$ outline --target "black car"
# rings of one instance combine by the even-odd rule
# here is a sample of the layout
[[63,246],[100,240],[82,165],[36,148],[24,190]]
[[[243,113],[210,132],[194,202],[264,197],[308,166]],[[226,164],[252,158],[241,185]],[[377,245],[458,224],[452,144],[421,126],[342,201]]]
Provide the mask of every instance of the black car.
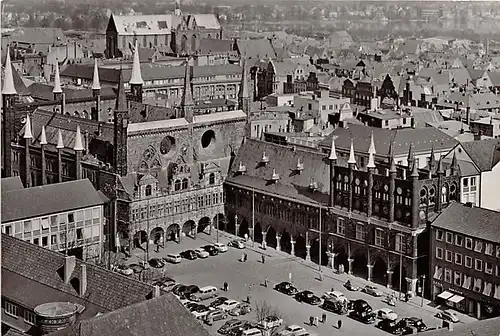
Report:
[[353,319],[357,320],[363,323],[368,324],[374,323],[376,320],[376,315],[373,311],[365,312],[351,311],[348,316]]
[[275,285],[274,289],[278,291],[287,295],[294,295],[298,293],[298,291],[291,283],[287,282],[282,282],[276,285]]
[[215,246],[211,245],[206,245],[201,248],[208,252],[210,256],[215,256],[219,254],[219,252],[217,248]]
[[309,291],[304,291],[300,292],[295,295],[295,299],[300,302],[304,302],[313,305],[317,305],[321,303],[321,299],[319,297],[315,296],[313,292]]
[[364,300],[360,299],[352,301],[349,302],[349,309],[352,310],[353,310],[359,313],[367,313],[372,311],[372,307]]
[[199,291],[199,287],[195,285],[188,285],[190,286],[186,286],[184,290],[182,291],[180,296],[184,298],[188,298],[191,294],[197,293]]
[[149,260],[149,265],[154,268],[161,268],[165,266],[165,262],[161,259],[155,258],[153,258]]
[[377,324],[376,327],[384,331],[397,335],[401,335],[405,329],[405,328],[402,327],[400,322],[394,321],[395,320],[384,319]]
[[225,297],[218,297],[208,305],[211,306],[209,307],[215,308],[219,307],[221,305],[226,301],[229,299]]
[[163,277],[153,282],[153,286],[158,286],[163,290],[169,292],[170,292],[175,288],[176,284],[175,280],[171,278],[167,277]]
[[329,299],[325,299],[321,307],[322,308],[328,311],[341,315],[346,314],[348,310],[347,309],[347,305],[344,300],[344,302],[337,300]]
[[232,319],[226,322],[219,328],[218,333],[225,335],[226,334],[232,330],[236,328],[238,328],[244,325],[244,321],[242,320],[236,319]]
[[190,260],[196,260],[197,258],[197,257],[196,253],[192,250],[188,250],[181,252],[180,255],[183,258]]
[[175,285],[172,289],[172,292],[176,295],[180,297],[181,297],[183,292],[184,292],[187,287],[187,286],[181,284],[177,284],[179,285]]
[[418,332],[428,331],[428,328],[421,318],[415,317],[405,317],[407,318],[403,318],[400,322],[402,326],[409,328],[416,328]]

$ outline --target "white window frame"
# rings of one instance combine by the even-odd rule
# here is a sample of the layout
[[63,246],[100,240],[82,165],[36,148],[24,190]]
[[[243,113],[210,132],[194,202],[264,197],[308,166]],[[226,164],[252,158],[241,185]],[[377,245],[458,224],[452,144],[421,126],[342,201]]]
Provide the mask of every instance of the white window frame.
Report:
[[470,268],[474,267],[473,266],[473,261],[471,257],[469,256],[465,256],[464,261],[464,263],[465,267]]
[[[483,271],[483,261],[481,259],[477,259],[476,257],[474,264],[474,269],[478,271]],[[478,266],[479,264],[479,268]]]
[[375,231],[374,240],[374,244],[377,246],[382,247],[383,245],[383,235],[384,231],[382,229],[376,228]]
[[345,219],[343,218],[338,217],[337,220],[337,234],[344,235],[345,235]]
[[6,314],[17,318],[19,315],[18,316],[19,311],[18,310],[18,306],[10,302],[6,301],[4,307],[4,311]]
[[447,243],[452,244],[453,242],[453,234],[450,232],[446,232],[445,236],[446,242]]
[[484,245],[483,241],[479,240],[476,240],[474,244],[474,251],[480,253],[482,253],[484,249]]
[[356,226],[356,239],[360,241],[365,241],[366,236],[365,231],[364,224],[362,223],[357,223]]
[[439,247],[436,247],[436,257],[437,259],[441,259],[442,261],[443,257],[443,249]]
[[[457,246],[461,246],[459,247],[463,246],[464,240],[463,236],[456,234],[455,235],[455,245]],[[459,243],[458,240],[461,239],[461,240]]]
[[484,252],[487,256],[488,255],[492,256],[494,253],[494,247],[492,243],[488,243],[488,241],[485,245]]
[[[455,253],[455,264],[460,265],[462,265],[463,261],[463,255],[460,253]],[[460,260],[457,259],[460,258]]]
[[24,313],[24,321],[29,324],[32,325],[36,325],[36,314],[28,310],[25,310]]
[[404,244],[403,239],[404,241],[404,235],[402,234],[397,234],[395,237],[395,250],[399,252],[403,252],[404,248]]
[[453,255],[452,251],[448,250],[446,250],[445,253],[445,260],[448,262],[453,262]]
[[444,271],[444,281],[448,283],[452,283],[453,282],[453,278],[452,271],[453,270],[445,268]]
[[489,262],[485,261],[484,264],[484,270],[486,274],[493,274],[493,264]]
[[444,232],[443,231],[438,229],[437,231],[436,229],[436,240],[441,241],[443,241],[444,236]]
[[[470,250],[472,250],[474,247],[473,240],[470,238],[466,237],[465,240],[465,247]],[[468,246],[469,244],[470,242],[470,247]]]

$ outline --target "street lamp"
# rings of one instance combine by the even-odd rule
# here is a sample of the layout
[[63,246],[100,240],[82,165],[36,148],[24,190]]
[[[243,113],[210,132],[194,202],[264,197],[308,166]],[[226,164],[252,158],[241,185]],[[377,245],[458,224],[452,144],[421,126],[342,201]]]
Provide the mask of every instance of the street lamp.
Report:
[[422,284],[421,291],[421,307],[423,307],[424,299],[424,289],[426,276],[424,275],[426,274],[422,275],[421,280],[422,278],[421,286]]

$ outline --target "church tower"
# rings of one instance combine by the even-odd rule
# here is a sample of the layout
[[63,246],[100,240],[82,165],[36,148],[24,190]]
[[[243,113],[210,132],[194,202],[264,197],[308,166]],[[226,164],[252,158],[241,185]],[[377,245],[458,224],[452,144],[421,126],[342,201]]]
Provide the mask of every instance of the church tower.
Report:
[[175,6],[174,15],[179,16],[183,15],[182,14],[180,7],[180,0],[175,0]]
[[121,176],[127,176],[127,131],[129,119],[129,113],[126,98],[123,75],[123,70],[120,70],[119,84],[114,113],[114,162],[115,172]]
[[3,165],[4,173],[4,177],[10,177],[12,173],[12,150],[11,143],[14,139],[16,135],[15,116],[15,107],[14,107],[17,94],[14,84],[10,54],[10,50],[8,47],[6,58],[4,84],[2,90],[3,116],[2,130],[3,136],[2,142],[3,146],[3,152],[4,160]]
[[188,58],[187,60],[185,68],[184,87],[181,105],[183,116],[190,124],[193,120],[194,110],[194,104],[192,95],[191,78],[191,66]]
[[243,59],[242,66],[242,70],[241,81],[239,89],[238,98],[238,108],[247,114],[247,118],[251,117],[250,116],[250,97],[248,87],[248,81],[246,65],[246,61],[247,60]]
[[139,50],[137,41],[136,40],[133,58],[133,63],[131,77],[129,82],[131,89],[132,99],[138,102],[142,102],[143,96],[143,85],[144,83],[142,77],[140,65]]

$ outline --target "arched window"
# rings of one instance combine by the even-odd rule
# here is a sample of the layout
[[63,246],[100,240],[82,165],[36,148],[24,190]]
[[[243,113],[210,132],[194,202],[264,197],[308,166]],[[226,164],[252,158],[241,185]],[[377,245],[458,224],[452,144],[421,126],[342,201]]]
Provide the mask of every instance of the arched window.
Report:
[[187,189],[188,187],[188,179],[186,178],[185,177],[182,181],[182,189]]
[[174,185],[174,189],[175,191],[179,191],[181,188],[181,182],[180,180],[176,180]]
[[209,178],[209,184],[211,185],[215,184],[215,175],[214,173],[210,173]]
[[151,185],[147,185],[145,189],[145,196],[151,196],[152,192],[152,188]]
[[79,112],[77,111],[75,111],[74,116],[79,118],[80,116]]
[[191,43],[191,50],[192,52],[196,52],[197,48],[197,37],[194,33],[192,36]]

